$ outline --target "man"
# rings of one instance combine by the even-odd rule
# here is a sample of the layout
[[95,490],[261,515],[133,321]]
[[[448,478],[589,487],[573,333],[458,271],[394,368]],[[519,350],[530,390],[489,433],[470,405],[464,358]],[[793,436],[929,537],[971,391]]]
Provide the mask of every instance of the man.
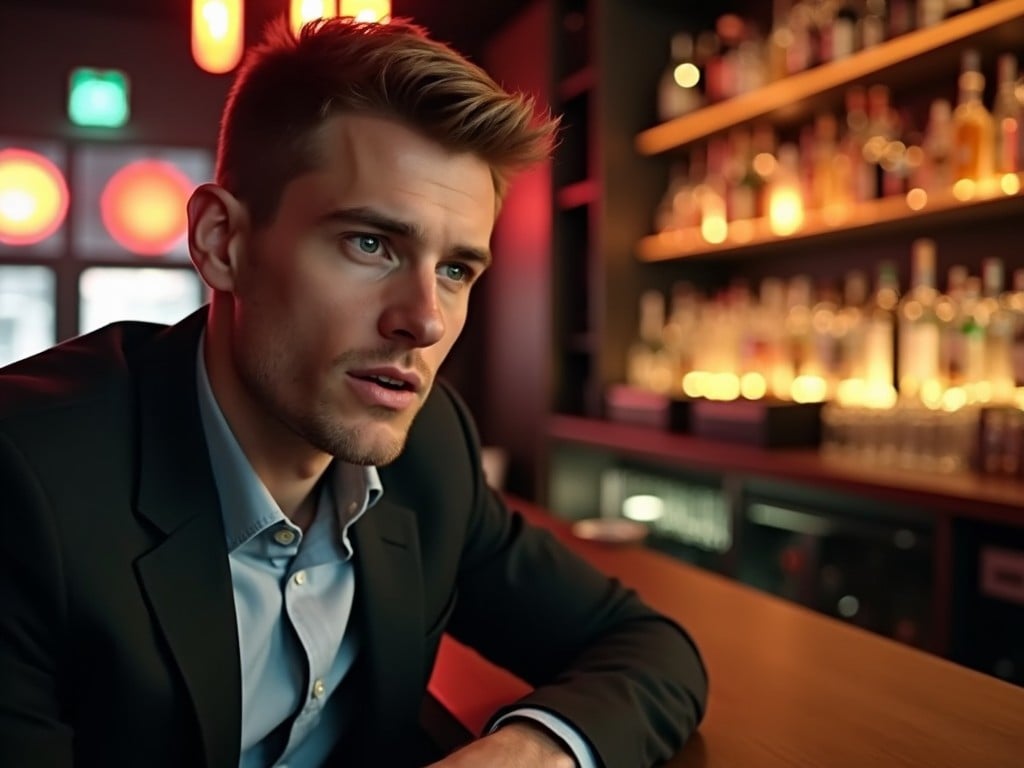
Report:
[[447,631],[537,686],[529,696],[497,713],[486,734],[436,766],[642,766],[673,755],[703,715],[707,678],[687,634],[508,511],[482,479],[478,440],[465,406],[435,375],[465,323],[469,290],[488,265],[491,230],[510,174],[546,155],[554,124],[535,120],[530,101],[505,93],[479,69],[409,24],[368,25],[337,19],[307,26],[297,41],[279,24],[248,57],[228,98],[219,141],[216,183],[199,186],[188,204],[190,254],[213,294],[208,308],[171,327],[121,322],[0,371],[0,766],[396,766],[416,764],[417,716],[441,635]]

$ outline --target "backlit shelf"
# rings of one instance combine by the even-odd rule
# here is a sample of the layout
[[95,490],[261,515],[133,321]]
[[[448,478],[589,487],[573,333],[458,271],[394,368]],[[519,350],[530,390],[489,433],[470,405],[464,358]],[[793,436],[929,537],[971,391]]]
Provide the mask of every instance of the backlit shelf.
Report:
[[635,139],[635,147],[641,155],[657,155],[745,123],[769,116],[778,121],[793,122],[809,115],[811,107],[835,106],[848,86],[882,80],[894,89],[926,80],[938,71],[957,72],[962,51],[969,46],[988,52],[1012,49],[1024,42],[1024,0],[997,0],[934,26],[910,32],[842,60],[822,65],[778,80],[764,87],[709,106],[643,131]]
[[773,231],[767,218],[729,222],[726,233],[710,232],[715,242],[709,241],[699,227],[672,230],[642,238],[635,247],[638,260],[649,262],[743,254],[792,242],[806,243],[855,232],[871,227],[875,233],[883,229],[891,231],[916,229],[941,217],[943,224],[955,220],[975,220],[1003,215],[1024,209],[1024,173],[1006,175],[978,185],[961,182],[956,189],[922,199],[920,195],[895,196],[866,202],[835,212],[807,211],[801,227],[790,234]]

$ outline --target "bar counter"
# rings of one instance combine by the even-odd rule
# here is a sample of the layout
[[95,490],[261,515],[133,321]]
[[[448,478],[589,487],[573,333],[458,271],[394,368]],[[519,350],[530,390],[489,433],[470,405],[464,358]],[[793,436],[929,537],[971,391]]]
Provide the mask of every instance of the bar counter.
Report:
[[[862,768],[866,766],[930,768],[1024,768],[1024,689],[1012,685],[829,618],[636,545],[597,544],[572,537],[567,524],[527,501],[509,497],[507,502],[532,522],[549,528],[595,566],[636,589],[647,602],[686,626],[698,643],[710,673],[709,709],[697,733],[668,765],[672,768],[782,768]],[[527,685],[446,637],[430,685],[431,695],[466,729],[476,735],[496,708],[524,694]]]

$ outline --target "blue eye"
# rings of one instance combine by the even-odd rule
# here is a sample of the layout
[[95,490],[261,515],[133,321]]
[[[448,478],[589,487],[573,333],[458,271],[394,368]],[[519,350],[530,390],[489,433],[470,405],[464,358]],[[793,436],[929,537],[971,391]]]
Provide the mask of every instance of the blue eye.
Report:
[[472,277],[472,273],[470,269],[463,264],[456,263],[452,264],[446,264],[441,267],[445,278],[458,282],[468,282]]
[[381,239],[372,235],[359,235],[357,238],[357,245],[362,252],[372,255],[378,253],[382,245]]

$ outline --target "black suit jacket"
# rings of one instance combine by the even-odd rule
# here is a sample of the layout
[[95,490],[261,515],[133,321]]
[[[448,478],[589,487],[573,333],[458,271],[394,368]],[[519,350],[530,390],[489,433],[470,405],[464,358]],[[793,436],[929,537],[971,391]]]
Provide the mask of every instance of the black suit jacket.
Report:
[[[200,312],[171,328],[141,323],[118,323],[0,371],[0,766],[236,766],[239,758],[241,681],[233,595],[219,504],[198,412],[195,355],[204,318]],[[508,510],[486,486],[480,468],[478,440],[466,409],[446,386],[438,384],[418,415],[401,458],[381,470],[385,495],[353,528],[356,576],[355,625],[363,636],[360,654],[342,692],[357,697],[357,714],[340,743],[345,765],[411,765],[419,708],[444,630],[537,686],[523,703],[556,712],[583,732],[607,766],[635,768],[670,756],[695,726],[703,710],[707,682],[696,649],[683,632]]]

